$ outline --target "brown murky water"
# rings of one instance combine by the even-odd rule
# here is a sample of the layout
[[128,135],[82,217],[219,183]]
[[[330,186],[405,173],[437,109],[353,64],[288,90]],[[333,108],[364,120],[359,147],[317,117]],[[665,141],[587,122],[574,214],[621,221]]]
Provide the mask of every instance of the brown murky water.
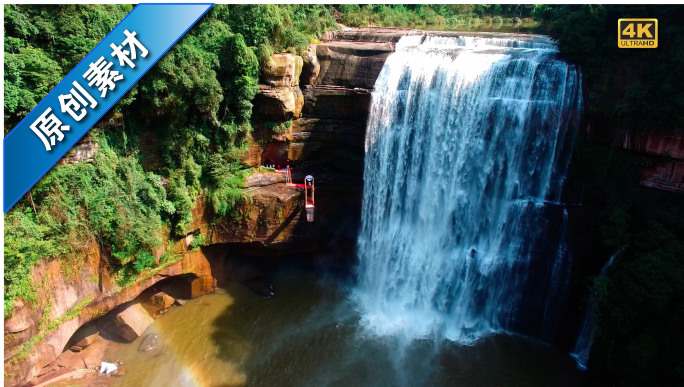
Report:
[[567,355],[547,346],[523,338],[501,335],[487,338],[472,346],[460,346],[453,343],[424,340],[402,343],[393,338],[378,338],[366,335],[358,325],[359,316],[349,299],[346,289],[334,280],[314,279],[311,275],[298,272],[278,275],[275,281],[277,293],[275,298],[266,301],[238,283],[220,292],[189,301],[185,306],[172,308],[168,313],[158,318],[147,333],[157,333],[164,343],[163,354],[153,358],[137,351],[141,338],[129,345],[117,345],[109,352],[115,361],[122,361],[126,368],[125,376],[115,379],[115,386],[354,386],[436,385],[463,386],[579,386],[584,384],[584,375],[576,370],[574,363]]

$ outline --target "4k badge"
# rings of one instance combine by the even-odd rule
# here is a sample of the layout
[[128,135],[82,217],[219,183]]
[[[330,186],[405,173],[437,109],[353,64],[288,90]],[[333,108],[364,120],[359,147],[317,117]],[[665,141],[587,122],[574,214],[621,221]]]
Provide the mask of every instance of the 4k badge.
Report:
[[618,19],[618,47],[623,48],[658,48],[658,23],[657,19],[638,19]]

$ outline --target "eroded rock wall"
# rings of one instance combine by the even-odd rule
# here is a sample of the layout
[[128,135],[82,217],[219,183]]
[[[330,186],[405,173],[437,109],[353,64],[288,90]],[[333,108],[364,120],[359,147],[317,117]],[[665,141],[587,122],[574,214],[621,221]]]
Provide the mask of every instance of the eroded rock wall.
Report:
[[[247,231],[239,236],[273,250],[296,248],[317,248],[333,240],[341,240],[353,251],[359,224],[362,192],[365,131],[371,102],[371,91],[387,57],[393,52],[395,43],[407,30],[393,30],[375,35],[365,31],[362,35],[338,32],[327,34],[322,43],[311,45],[301,57],[291,54],[276,54],[265,68],[261,86],[262,94],[255,100],[254,115],[276,122],[256,123],[252,143],[244,159],[254,166],[263,165],[280,167],[291,166],[294,183],[301,183],[307,174],[314,175],[316,184],[316,221],[309,225],[301,216],[301,207],[295,216],[281,215],[289,221],[280,224],[262,220],[262,216],[270,211],[266,208],[280,206],[285,215],[295,208],[290,202],[301,203],[301,198],[281,186],[262,187],[254,191],[254,205],[245,215],[249,220],[242,224],[219,225],[212,235],[212,241],[235,242],[235,227],[241,227]],[[289,97],[284,96],[277,101],[273,98],[275,86],[294,88],[301,91],[303,104],[301,109],[284,109]],[[292,82],[293,68],[285,63],[299,63],[303,63],[298,82]],[[277,131],[271,127],[280,125]],[[280,69],[273,68],[277,62]]]
[[144,272],[138,280],[128,286],[122,287],[110,276],[99,250],[94,250],[83,262],[41,261],[33,271],[34,283],[38,285],[39,304],[35,305],[19,302],[15,305],[13,316],[4,321],[5,335],[5,385],[22,385],[41,374],[50,371],[51,364],[62,352],[72,336],[81,326],[100,317],[121,305],[132,301],[146,289],[171,276],[188,275],[189,286],[192,290],[192,296],[197,296],[211,292],[215,289],[216,281],[212,274],[210,259],[199,249],[192,251],[184,250],[181,242],[172,248],[178,260],[152,272]]
[[[5,384],[22,385],[54,368],[54,362],[78,329],[122,305],[131,303],[145,291],[167,278],[181,276],[187,279],[191,295],[196,296],[213,291],[224,275],[224,257],[209,256],[223,249],[192,249],[193,239],[203,234],[205,244],[232,245],[232,250],[247,254],[279,255],[335,249],[353,254],[360,217],[365,129],[373,84],[399,36],[395,30],[391,38],[383,37],[367,43],[354,42],[358,37],[329,35],[330,40],[310,46],[303,56],[277,53],[262,70],[260,93],[255,99],[254,117],[259,121],[282,125],[286,130],[275,133],[272,127],[256,124],[253,141],[242,159],[247,165],[256,166],[267,164],[292,167],[294,182],[302,182],[306,174],[313,174],[316,180],[316,222],[307,223],[302,209],[303,195],[301,189],[285,184],[285,175],[276,173],[257,173],[247,179],[244,190],[248,199],[227,217],[216,218],[206,197],[199,195],[193,213],[194,218],[187,237],[159,250],[158,259],[165,249],[173,252],[174,262],[152,272],[144,272],[133,284],[122,286],[111,276],[102,251],[94,244],[82,261],[70,263],[58,260],[40,262],[32,274],[39,289],[39,302],[36,306],[17,301],[12,317],[5,321]],[[67,162],[91,161],[98,149],[85,142]]]
[[675,133],[654,129],[647,129],[639,132],[627,131],[608,132],[599,130],[589,125],[587,131],[589,138],[594,141],[639,153],[643,155],[640,184],[647,187],[678,193],[684,193],[684,133]]

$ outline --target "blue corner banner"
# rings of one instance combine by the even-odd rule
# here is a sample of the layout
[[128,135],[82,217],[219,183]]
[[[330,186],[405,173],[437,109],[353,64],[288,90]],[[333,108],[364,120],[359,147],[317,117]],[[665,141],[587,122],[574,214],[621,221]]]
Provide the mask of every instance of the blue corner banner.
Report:
[[5,138],[4,139],[4,212],[8,211],[146,72],[173,46],[201,16],[208,11],[212,4],[148,3],[137,5]]

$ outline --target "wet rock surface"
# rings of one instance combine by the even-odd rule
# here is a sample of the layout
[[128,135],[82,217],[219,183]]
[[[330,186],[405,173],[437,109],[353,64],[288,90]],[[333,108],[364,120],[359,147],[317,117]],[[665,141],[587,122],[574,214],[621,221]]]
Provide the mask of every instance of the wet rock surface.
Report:
[[164,349],[164,345],[161,339],[158,335],[154,334],[150,334],[145,336],[142,341],[138,349],[140,353],[143,352],[150,356],[155,357],[161,355]]
[[270,279],[265,276],[261,276],[243,281],[242,284],[244,285],[262,297],[262,298],[269,299],[275,296],[275,288],[273,284]]

